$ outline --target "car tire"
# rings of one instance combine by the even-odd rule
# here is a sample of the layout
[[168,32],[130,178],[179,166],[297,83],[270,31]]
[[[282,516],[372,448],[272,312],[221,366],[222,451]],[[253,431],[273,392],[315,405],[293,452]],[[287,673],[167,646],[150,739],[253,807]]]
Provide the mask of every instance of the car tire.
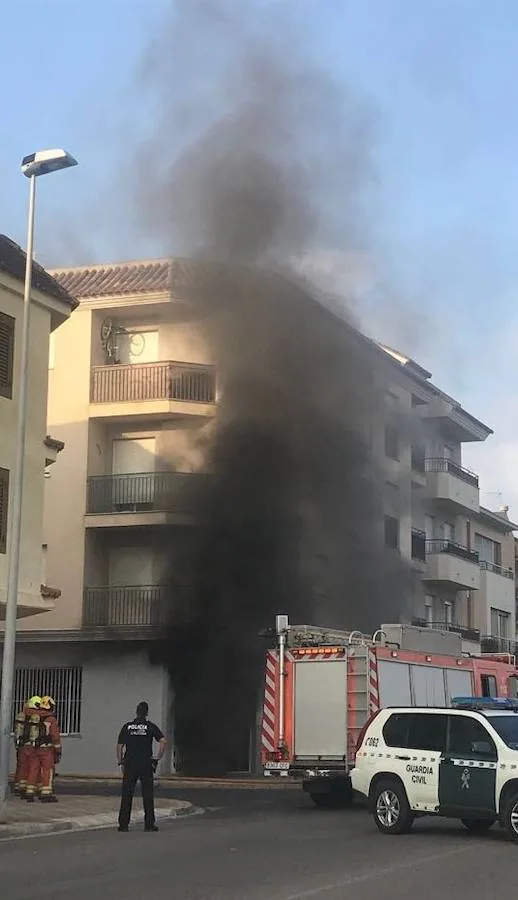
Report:
[[489,818],[487,819],[461,819],[462,824],[473,834],[485,834],[494,824],[497,818]]
[[503,824],[509,836],[513,841],[518,843],[518,791],[514,791],[509,797],[506,802],[503,817]]
[[373,815],[376,825],[382,833],[398,835],[408,832],[411,828],[414,820],[414,815],[409,805],[405,790],[400,782],[392,779],[382,779],[375,787],[371,799]]

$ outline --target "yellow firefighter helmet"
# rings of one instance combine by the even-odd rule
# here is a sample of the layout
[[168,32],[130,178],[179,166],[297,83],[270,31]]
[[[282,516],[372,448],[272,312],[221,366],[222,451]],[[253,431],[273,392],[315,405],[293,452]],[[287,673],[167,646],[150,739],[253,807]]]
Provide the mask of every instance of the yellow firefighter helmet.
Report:
[[49,695],[45,695],[45,696],[41,698],[41,708],[45,710],[52,710],[55,706],[55,702],[53,698]]
[[36,709],[40,708],[42,702],[42,698],[37,695],[33,695],[27,702],[27,707],[30,709]]

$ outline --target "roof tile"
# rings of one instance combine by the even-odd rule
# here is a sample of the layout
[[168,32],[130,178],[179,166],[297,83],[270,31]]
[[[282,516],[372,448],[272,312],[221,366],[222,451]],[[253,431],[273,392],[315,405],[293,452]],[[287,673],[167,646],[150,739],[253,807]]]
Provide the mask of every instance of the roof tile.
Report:
[[[0,269],[20,281],[24,281],[25,277],[26,255],[22,248],[7,236],[0,233]],[[42,292],[65,302],[73,309],[77,306],[77,302],[64,286],[39,264],[34,260],[32,271],[32,287]]]
[[51,270],[53,277],[67,290],[78,298],[89,299],[112,296],[135,295],[153,293],[165,293],[180,300],[187,289],[193,286],[195,280],[199,282],[201,264],[187,259],[158,259],[114,264],[106,264]]

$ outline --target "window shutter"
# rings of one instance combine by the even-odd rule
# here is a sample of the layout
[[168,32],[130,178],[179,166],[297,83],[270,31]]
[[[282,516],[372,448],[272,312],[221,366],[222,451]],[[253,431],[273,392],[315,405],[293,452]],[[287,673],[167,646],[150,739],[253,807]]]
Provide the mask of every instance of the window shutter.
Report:
[[9,484],[9,471],[6,469],[0,468],[0,553],[6,554],[7,534],[8,506]]
[[11,400],[13,392],[14,345],[15,327],[15,319],[7,314],[0,312],[0,396]]

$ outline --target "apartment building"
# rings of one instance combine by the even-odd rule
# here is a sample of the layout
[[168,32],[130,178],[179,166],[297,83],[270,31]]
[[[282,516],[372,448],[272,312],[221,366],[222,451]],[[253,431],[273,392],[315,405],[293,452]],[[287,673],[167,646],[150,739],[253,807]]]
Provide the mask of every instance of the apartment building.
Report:
[[[174,744],[173,696],[166,671],[153,658],[153,648],[162,640],[172,604],[180,613],[187,589],[181,569],[192,523],[185,492],[200,462],[199,444],[216,415],[218,391],[217,369],[189,298],[198,280],[196,264],[183,260],[157,260],[59,270],[52,274],[64,288],[81,301],[75,314],[50,342],[48,430],[68,447],[46,481],[45,531],[47,578],[63,590],[51,611],[20,624],[17,662],[19,690],[42,679],[53,685],[65,738],[62,772],[106,773],[114,769],[114,744],[118,722],[131,716],[136,702],[144,697]],[[486,439],[492,431],[431,383],[431,375],[413,361],[358,335],[372,354],[373,365],[386,396],[386,418],[372,425],[375,457],[383,464],[386,492],[386,516],[380,527],[388,549],[403,556],[416,573],[414,617],[431,627],[461,628],[471,642],[479,636],[514,637],[513,579],[507,570],[513,527],[505,515],[480,509],[477,476],[462,467],[462,444]],[[164,772],[175,766],[174,749],[162,764]]]
[[[50,586],[45,571],[45,549],[42,542],[45,468],[52,466],[64,444],[47,433],[47,377],[49,346],[49,336],[68,319],[77,304],[61,285],[39,266],[34,264],[32,284],[28,381],[28,406],[25,473],[22,518],[22,539],[20,565],[20,589],[18,597],[18,618],[28,617],[52,609],[60,591],[57,585]],[[20,374],[25,258],[23,250],[6,236],[0,234],[0,619],[4,619],[7,588],[7,534],[12,498],[12,472],[15,464]]]
[[493,432],[431,382],[431,374],[407,357],[389,348],[382,348],[400,367],[399,374],[393,373],[391,386],[387,391],[387,406],[391,413],[380,439],[378,455],[384,454],[388,501],[385,522],[385,543],[410,560],[418,576],[414,606],[414,624],[459,630],[465,638],[465,649],[475,651],[480,644],[488,652],[496,649],[514,652],[516,623],[513,531],[518,527],[509,520],[507,507],[495,512],[480,506],[478,475],[462,467],[462,448],[465,443],[485,440]]

